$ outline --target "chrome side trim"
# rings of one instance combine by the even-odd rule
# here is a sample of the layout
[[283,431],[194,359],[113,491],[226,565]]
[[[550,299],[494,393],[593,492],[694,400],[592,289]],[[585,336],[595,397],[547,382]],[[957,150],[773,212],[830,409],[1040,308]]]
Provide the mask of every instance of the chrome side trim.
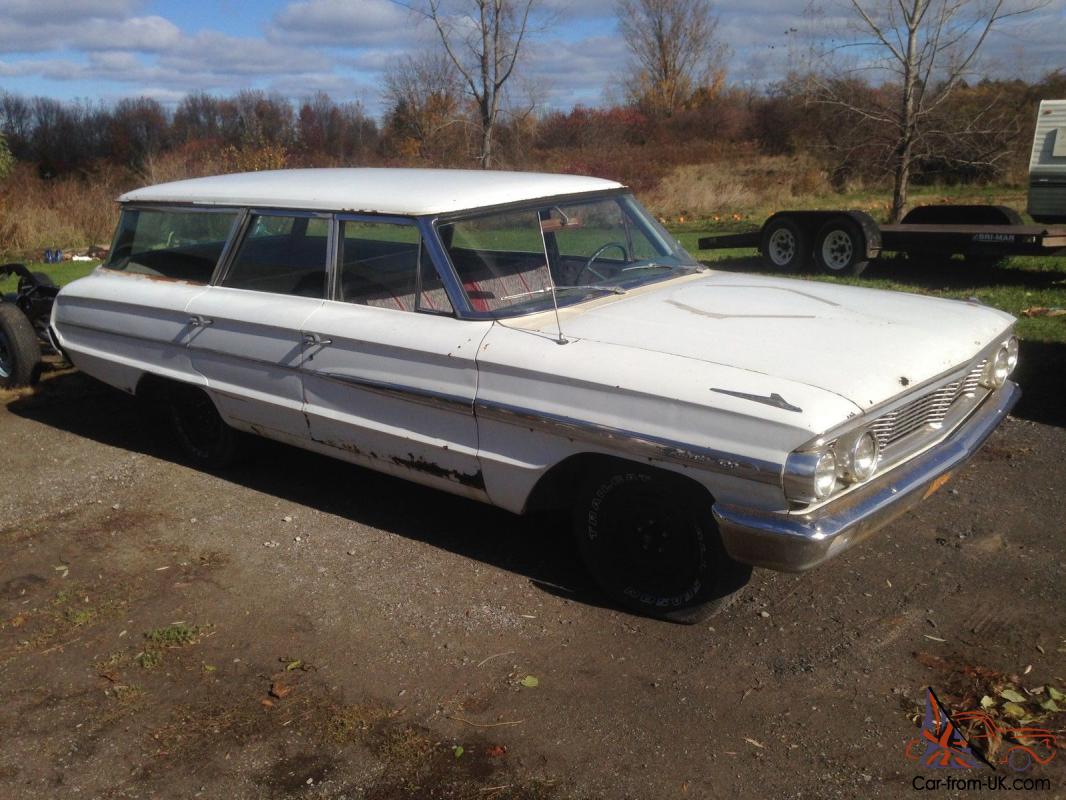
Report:
[[780,485],[783,465],[733,454],[712,449],[539,411],[478,399],[475,404],[475,416],[568,438],[604,446],[628,456],[673,462],[705,470],[774,485]]
[[406,386],[335,373],[303,370],[316,376],[342,384],[388,397],[470,416],[474,415],[474,398],[467,398]]
[[812,568],[843,552],[920,503],[938,489],[953,473],[972,457],[1019,400],[1021,391],[1010,381],[993,393],[947,438],[931,449],[844,495],[808,512],[766,512],[733,505],[714,504],[713,510],[727,551],[737,561],[772,569],[797,572]]
[[179,334],[178,338],[171,340],[160,338],[154,338],[81,323],[64,320],[59,326],[66,328],[75,328],[131,340],[145,342],[154,345],[163,345],[186,346],[182,340],[186,334]]

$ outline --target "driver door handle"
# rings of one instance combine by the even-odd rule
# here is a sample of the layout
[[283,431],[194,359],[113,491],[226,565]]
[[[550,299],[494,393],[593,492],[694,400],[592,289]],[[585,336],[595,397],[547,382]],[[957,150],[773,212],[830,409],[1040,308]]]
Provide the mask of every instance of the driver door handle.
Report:
[[303,341],[306,346],[324,346],[332,344],[332,339],[324,337],[316,333],[305,333],[303,336]]
[[205,327],[213,324],[214,320],[199,315],[195,315],[189,318],[188,324],[192,327]]

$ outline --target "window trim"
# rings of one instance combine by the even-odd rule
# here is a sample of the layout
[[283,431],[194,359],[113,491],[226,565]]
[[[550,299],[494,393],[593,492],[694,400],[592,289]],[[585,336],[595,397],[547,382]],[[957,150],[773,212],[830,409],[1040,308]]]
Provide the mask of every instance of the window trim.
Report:
[[[362,214],[347,212],[334,214],[333,249],[334,283],[331,299],[352,306],[359,306],[365,304],[353,303],[344,300],[341,291],[341,274],[343,265],[340,263],[342,223],[350,221],[377,224],[390,224],[412,226],[418,230],[420,243],[416,275],[416,294],[415,307],[410,311],[374,306],[366,306],[388,311],[394,311],[402,313],[417,313],[456,318],[459,316],[455,293],[465,299],[465,295],[459,287],[450,285],[450,263],[446,260],[442,262],[449,265],[449,270],[442,270],[440,260],[435,254],[431,245],[436,234],[426,223],[426,218],[396,215]],[[422,262],[427,256],[441,281],[452,307],[451,311],[428,309],[421,306],[422,285]]]
[[321,298],[305,298],[312,300],[332,300],[336,269],[335,233],[337,226],[333,213],[292,209],[243,207],[239,218],[240,226],[231,232],[231,238],[224,250],[216,269],[214,280],[208,285],[238,291],[246,291],[277,296],[296,296],[289,294],[237,287],[226,286],[224,282],[228,276],[241,246],[245,242],[252,218],[258,216],[302,218],[309,219],[318,218],[327,220],[326,246],[326,288]]
[[[204,287],[216,285],[221,266],[226,263],[236,234],[243,226],[247,209],[235,206],[213,206],[209,207],[185,204],[141,203],[129,202],[119,204],[121,215],[128,211],[166,213],[198,213],[231,214],[235,216],[210,276],[205,283],[187,282],[191,285]],[[116,225],[116,229],[106,260],[101,263],[101,267],[116,275],[131,274],[123,270],[112,269],[106,266],[110,261],[117,243],[120,225]]]

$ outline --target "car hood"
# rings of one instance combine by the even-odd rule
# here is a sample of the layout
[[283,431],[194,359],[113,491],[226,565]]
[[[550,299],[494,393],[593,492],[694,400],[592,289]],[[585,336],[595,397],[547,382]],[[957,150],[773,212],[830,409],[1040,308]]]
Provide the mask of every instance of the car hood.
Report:
[[561,321],[564,335],[726,365],[823,389],[848,399],[864,410],[971,360],[981,348],[1005,332],[1014,319],[1004,312],[967,302],[819,282],[714,272],[698,278],[671,281],[602,303],[568,309]]

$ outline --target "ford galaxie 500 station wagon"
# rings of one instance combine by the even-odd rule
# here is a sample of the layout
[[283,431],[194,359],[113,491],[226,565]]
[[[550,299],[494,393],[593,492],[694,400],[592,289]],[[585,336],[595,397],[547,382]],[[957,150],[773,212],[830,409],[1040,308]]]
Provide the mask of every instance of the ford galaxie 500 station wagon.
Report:
[[798,572],[825,562],[932,493],[988,436],[1020,396],[1009,379],[1019,351],[1009,315],[976,304],[845,286],[705,270],[618,183],[579,176],[448,170],[335,169],[265,172],[194,179],[144,188],[121,196],[121,219],[107,263],[60,292],[51,319],[54,342],[84,373],[161,404],[187,454],[210,467],[231,457],[240,432],[259,434],[521,513],[558,506],[571,508],[580,551],[600,586],[621,605],[653,615],[688,621],[722,606],[757,566]]

